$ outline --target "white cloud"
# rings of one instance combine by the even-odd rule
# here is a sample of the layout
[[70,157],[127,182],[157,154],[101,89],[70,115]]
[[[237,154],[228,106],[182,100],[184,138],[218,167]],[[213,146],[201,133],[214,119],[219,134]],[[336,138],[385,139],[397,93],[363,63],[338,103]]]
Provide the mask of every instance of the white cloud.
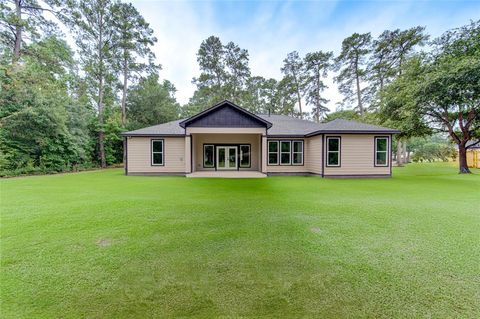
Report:
[[[158,60],[163,66],[160,77],[171,80],[178,89],[177,98],[180,103],[186,103],[196,89],[190,80],[199,74],[196,56],[200,43],[210,35],[219,36],[223,42],[233,41],[249,51],[252,74],[279,79],[281,75],[280,68],[287,53],[297,49],[301,55],[318,50],[339,52],[342,40],[354,32],[371,32],[374,37],[386,29],[405,28],[420,25],[427,25],[427,31],[436,36],[445,30],[469,22],[465,16],[471,12],[464,10],[453,12],[446,10],[434,10],[435,3],[408,1],[382,3],[378,2],[359,3],[355,2],[339,3],[335,1],[311,2],[207,2],[176,2],[136,1],[135,5],[153,28],[158,41],[154,49]],[[343,99],[333,80],[333,73],[326,81],[329,86],[324,95],[331,100],[329,106],[332,111],[336,108],[335,103]]]

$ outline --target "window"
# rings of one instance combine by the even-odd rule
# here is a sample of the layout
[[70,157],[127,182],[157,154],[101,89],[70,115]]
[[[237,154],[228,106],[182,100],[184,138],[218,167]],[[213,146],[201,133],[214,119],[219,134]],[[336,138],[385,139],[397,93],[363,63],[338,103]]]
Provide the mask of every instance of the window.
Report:
[[340,137],[327,137],[327,166],[340,166],[340,151],[341,147],[340,142],[341,141]]
[[249,168],[250,166],[250,145],[240,145],[240,167]]
[[388,137],[375,137],[375,166],[388,166]]
[[280,164],[283,165],[290,165],[291,155],[290,156],[291,148],[291,142],[289,141],[281,141],[280,144],[280,157],[281,161]]
[[162,140],[151,140],[151,165],[164,165],[164,141]]
[[204,145],[204,159],[203,166],[206,168],[213,168],[214,166],[214,145]]
[[269,140],[268,143],[268,165],[303,165],[304,157],[304,140],[283,140],[279,141]]
[[292,141],[292,149],[293,147],[292,154],[292,161],[293,165],[303,165],[303,141]]
[[268,164],[271,165],[278,165],[279,161],[278,154],[279,149],[279,145],[278,141],[268,141]]

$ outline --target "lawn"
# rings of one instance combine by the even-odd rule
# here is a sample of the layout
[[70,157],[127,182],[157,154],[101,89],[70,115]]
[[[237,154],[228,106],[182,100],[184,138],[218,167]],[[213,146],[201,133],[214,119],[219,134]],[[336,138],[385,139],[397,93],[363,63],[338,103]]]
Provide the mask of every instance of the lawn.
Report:
[[79,317],[102,318],[197,317],[227,317],[422,318],[480,318],[480,169],[470,176],[458,175],[455,165],[443,164],[411,164],[404,168],[396,168],[392,179],[323,179],[316,177],[276,177],[255,180],[189,179],[178,177],[125,177],[120,169],[69,174],[1,180],[1,317],[6,318],[66,318]]

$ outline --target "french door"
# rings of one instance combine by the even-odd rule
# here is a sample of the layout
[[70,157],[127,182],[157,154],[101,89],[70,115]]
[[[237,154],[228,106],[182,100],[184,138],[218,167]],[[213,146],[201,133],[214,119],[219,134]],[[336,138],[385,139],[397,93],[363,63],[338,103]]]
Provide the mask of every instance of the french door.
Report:
[[220,170],[236,170],[237,168],[237,162],[238,158],[237,153],[237,147],[235,146],[217,146],[216,151],[217,169]]

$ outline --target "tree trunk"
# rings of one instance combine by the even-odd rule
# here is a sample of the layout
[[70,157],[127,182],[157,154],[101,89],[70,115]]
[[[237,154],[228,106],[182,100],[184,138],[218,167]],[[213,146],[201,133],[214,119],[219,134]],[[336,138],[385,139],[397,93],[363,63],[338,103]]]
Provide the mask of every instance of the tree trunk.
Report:
[[121,104],[122,120],[122,124],[124,128],[126,124],[126,99],[127,95],[128,77],[128,69],[127,65],[128,65],[127,61],[124,61],[123,78],[123,82],[122,99]]
[[106,167],[106,160],[104,144],[104,134],[103,129],[104,131],[103,122],[103,77],[101,77],[99,81],[99,89],[98,110],[98,116],[100,129],[99,130],[99,153],[100,157],[101,167],[104,168]]
[[361,98],[360,81],[360,76],[358,70],[358,55],[355,60],[355,71],[357,95],[358,104],[357,106],[359,110],[360,114],[360,116],[363,116],[363,107]]
[[402,159],[404,164],[408,164],[407,153],[407,141],[404,141],[402,145],[403,148],[402,151],[403,158]]
[[458,143],[459,155],[459,173],[462,174],[466,174],[471,173],[471,172],[468,167],[467,160],[467,150],[465,144],[467,143],[463,142],[459,144]]
[[403,166],[402,161],[402,144],[400,140],[397,140],[397,153],[396,151],[397,166]]
[[297,97],[298,99],[300,115],[300,118],[303,118],[302,106],[301,99],[300,88],[297,80],[295,80],[296,84]]
[[14,54],[14,61],[18,61],[20,57],[21,44],[22,40],[22,28],[21,24],[22,20],[21,13],[21,1],[19,0],[15,0],[16,15],[17,21],[15,27],[15,33]]
[[[98,97],[98,116],[100,129],[99,130],[99,151],[101,167],[104,168],[106,167],[106,160],[104,144],[103,109],[103,102],[104,84],[103,55],[102,51],[103,47],[103,23],[99,23],[101,24],[99,32],[98,46],[97,51],[98,49],[99,65],[99,85],[98,90],[99,88]],[[100,20],[103,21],[103,14],[100,15]]]

